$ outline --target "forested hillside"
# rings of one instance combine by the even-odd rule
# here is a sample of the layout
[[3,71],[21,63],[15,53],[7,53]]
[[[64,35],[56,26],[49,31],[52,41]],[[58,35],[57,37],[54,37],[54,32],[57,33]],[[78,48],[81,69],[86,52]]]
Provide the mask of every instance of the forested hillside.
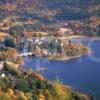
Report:
[[[29,27],[27,28],[33,31],[40,31],[52,33],[58,33],[59,24],[63,22],[60,21],[63,21],[67,23],[69,21],[75,21],[73,22],[69,22],[72,24],[71,27],[69,25],[66,27],[65,28],[71,28],[74,34],[78,33],[79,34],[84,34],[93,36],[95,35],[99,35],[100,19],[100,0],[19,0],[0,0],[0,20],[5,19],[3,18],[14,17],[18,19],[16,20],[24,21],[22,20],[26,21],[28,17],[30,19],[27,21],[31,21],[30,20],[34,22],[34,19],[36,23],[33,24],[35,25],[25,25],[25,27]],[[78,28],[74,27],[73,26],[75,22],[78,26],[79,24]],[[95,26],[94,28],[91,26]],[[91,21],[89,20],[94,19]],[[98,19],[98,23],[97,21]],[[33,27],[30,27],[31,26]],[[79,32],[76,32],[77,31]]]

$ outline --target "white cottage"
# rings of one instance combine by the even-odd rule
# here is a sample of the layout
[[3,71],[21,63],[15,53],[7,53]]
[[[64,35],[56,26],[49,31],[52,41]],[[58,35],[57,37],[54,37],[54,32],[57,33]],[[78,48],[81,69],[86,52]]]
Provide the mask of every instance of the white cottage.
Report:
[[2,70],[4,65],[4,62],[2,60],[0,63],[0,70]]

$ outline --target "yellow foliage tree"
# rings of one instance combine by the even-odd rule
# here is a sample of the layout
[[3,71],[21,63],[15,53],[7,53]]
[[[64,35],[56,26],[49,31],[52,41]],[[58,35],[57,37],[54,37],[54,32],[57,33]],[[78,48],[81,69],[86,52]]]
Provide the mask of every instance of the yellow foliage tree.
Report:
[[45,100],[45,96],[41,94],[39,94],[38,99],[39,100]]
[[68,89],[64,87],[61,83],[57,82],[55,82],[54,87],[56,93],[55,98],[57,98],[57,100],[73,100],[71,98],[71,94],[69,89],[67,90]]
[[18,99],[19,100],[28,100],[28,99],[23,92],[19,91],[17,95]]
[[7,92],[10,97],[10,100],[17,100],[17,97],[15,95],[13,90],[12,89],[8,89]]

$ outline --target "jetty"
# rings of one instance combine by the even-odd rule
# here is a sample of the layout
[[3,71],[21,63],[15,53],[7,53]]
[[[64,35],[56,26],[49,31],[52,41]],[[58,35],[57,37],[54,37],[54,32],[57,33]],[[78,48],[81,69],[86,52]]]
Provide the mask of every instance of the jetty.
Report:
[[30,53],[27,52],[25,53],[21,53],[20,56],[31,56],[35,54],[32,52],[28,52]]

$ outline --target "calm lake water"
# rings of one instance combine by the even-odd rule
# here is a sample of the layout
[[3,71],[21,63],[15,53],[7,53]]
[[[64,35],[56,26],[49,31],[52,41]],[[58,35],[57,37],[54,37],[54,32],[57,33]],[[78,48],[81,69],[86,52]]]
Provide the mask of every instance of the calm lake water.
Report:
[[68,61],[51,61],[45,58],[39,58],[34,56],[34,57],[24,57],[25,65],[26,66],[30,67],[35,70],[39,68],[37,67],[42,67],[42,69],[40,70],[36,70],[48,79],[51,80],[56,80],[57,78],[58,77],[64,84],[69,85],[73,88],[82,92],[86,93],[90,95],[90,94],[95,93],[96,95],[97,100],[100,100],[100,58],[100,39],[96,40],[98,41],[93,41],[93,38],[92,40],[87,38],[88,39],[82,39],[76,38],[78,39],[72,40],[75,41],[81,42],[86,45],[87,45],[92,49],[92,53],[89,55],[73,59],[72,59]]

